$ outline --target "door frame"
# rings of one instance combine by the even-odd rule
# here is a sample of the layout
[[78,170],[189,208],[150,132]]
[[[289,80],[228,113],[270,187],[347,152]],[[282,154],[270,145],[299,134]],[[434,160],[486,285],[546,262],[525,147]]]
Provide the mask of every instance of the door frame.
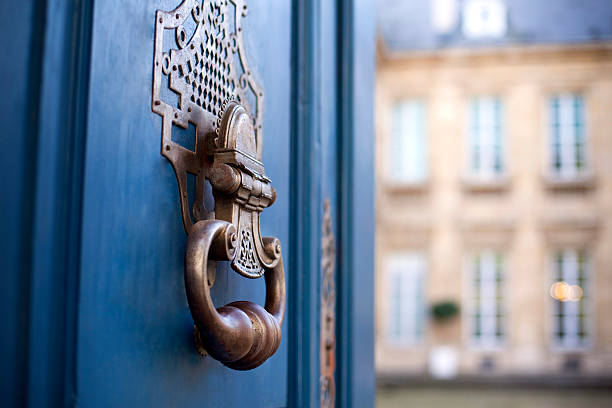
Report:
[[[375,7],[372,1],[337,0],[338,13],[337,30],[338,102],[338,137],[339,205],[332,217],[338,221],[338,239],[337,358],[337,406],[374,406],[374,344],[373,305],[374,199],[374,133],[373,112],[375,69]],[[292,260],[289,269],[292,275],[289,293],[301,293],[302,297],[289,300],[290,315],[295,317],[289,324],[289,354],[298,356],[289,363],[289,406],[317,406],[319,402],[319,329],[320,307],[319,295],[321,218],[323,198],[320,190],[321,166],[313,165],[321,162],[317,136],[321,125],[321,117],[317,107],[322,94],[318,48],[320,43],[320,0],[293,1],[292,104],[292,175],[291,236],[295,238],[291,245]],[[306,324],[309,329],[309,342],[304,342],[301,330]]]

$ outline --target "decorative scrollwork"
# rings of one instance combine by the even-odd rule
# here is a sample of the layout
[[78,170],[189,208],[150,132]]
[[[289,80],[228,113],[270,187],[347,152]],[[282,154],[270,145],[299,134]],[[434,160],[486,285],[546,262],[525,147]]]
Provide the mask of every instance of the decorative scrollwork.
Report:
[[[207,168],[201,164],[206,161],[206,134],[215,130],[217,117],[222,114],[224,101],[234,99],[246,108],[251,117],[255,134],[255,147],[254,158],[260,161],[263,137],[263,90],[256,81],[246,59],[242,37],[242,20],[247,14],[247,7],[244,0],[184,0],[176,9],[167,12],[158,10],[156,14],[152,109],[163,117],[162,132],[162,154],[171,161],[176,173],[180,192],[183,222],[188,234],[194,222],[213,217],[204,207],[203,196]],[[194,150],[188,149],[172,139],[173,125],[185,129],[192,123],[196,128]],[[186,179],[188,173],[196,176],[196,198],[192,212],[189,208]],[[177,103],[164,98],[164,94],[173,96]]]
[[253,275],[262,275],[263,271],[260,264],[256,258],[255,247],[250,229],[245,228],[241,232],[241,245],[235,262],[238,268],[239,268],[246,273]]
[[329,200],[325,198],[322,228],[322,265],[321,310],[321,331],[320,346],[321,362],[320,393],[320,407],[331,408],[335,406],[335,347],[336,289],[336,249],[333,231],[331,213],[331,206]]

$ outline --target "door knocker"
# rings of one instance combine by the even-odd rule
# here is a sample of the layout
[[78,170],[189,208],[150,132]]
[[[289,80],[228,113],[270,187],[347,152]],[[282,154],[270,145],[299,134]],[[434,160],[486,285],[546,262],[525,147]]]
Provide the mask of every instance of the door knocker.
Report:
[[[255,81],[245,58],[242,37],[242,17],[246,16],[247,8],[243,0],[185,0],[174,10],[167,12],[157,10],[156,18],[152,110],[162,117],[162,153],[172,164],[178,181],[183,223],[188,236],[185,260],[185,283],[188,302],[196,329],[196,342],[211,356],[232,369],[248,370],[259,366],[275,352],[280,344],[285,301],[285,284],[280,242],[277,238],[260,236],[260,213],[274,202],[276,193],[265,173],[261,160],[263,92]],[[264,307],[248,301],[237,301],[216,309],[210,297],[210,287],[217,261],[229,261],[233,269],[242,276],[253,279],[265,276],[266,294]],[[186,129],[191,124],[195,126],[195,145],[193,151],[172,139],[173,125]],[[213,211],[206,209],[204,201],[206,179],[210,182],[215,203]],[[195,176],[195,197],[193,205],[188,204],[187,174]],[[162,85],[178,96],[176,104],[163,99]],[[174,44],[163,44],[170,34]]]

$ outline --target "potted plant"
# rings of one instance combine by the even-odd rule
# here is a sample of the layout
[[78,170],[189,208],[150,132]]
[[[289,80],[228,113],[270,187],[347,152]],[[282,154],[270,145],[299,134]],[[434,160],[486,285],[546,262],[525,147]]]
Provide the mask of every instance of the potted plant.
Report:
[[453,333],[454,325],[448,324],[455,320],[459,313],[459,304],[453,300],[443,300],[431,304],[430,313],[435,325],[434,329],[437,338],[436,345],[430,350],[429,361],[429,371],[432,377],[439,379],[450,379],[456,376],[458,371],[458,354],[456,348],[453,344]]
[[447,322],[453,320],[453,318],[457,316],[459,312],[459,307],[456,301],[450,300],[445,300],[434,303],[431,307],[431,314],[434,320],[435,321],[441,323]]

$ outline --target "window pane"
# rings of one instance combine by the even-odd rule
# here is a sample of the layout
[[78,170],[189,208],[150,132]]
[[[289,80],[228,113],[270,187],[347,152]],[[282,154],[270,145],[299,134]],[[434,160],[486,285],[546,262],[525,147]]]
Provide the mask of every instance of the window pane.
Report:
[[506,33],[507,27],[506,7],[504,2],[500,0],[466,0],[463,4],[463,18],[462,31],[465,36],[470,39],[485,37],[497,38],[501,37]]
[[502,171],[502,144],[501,135],[502,127],[501,118],[502,114],[501,109],[501,105],[500,100],[496,99],[493,101],[494,105],[494,126],[493,130],[494,136],[494,165],[495,173],[500,174]]
[[583,106],[582,97],[576,96],[574,99],[574,114],[575,152],[575,156],[576,168],[578,172],[584,168],[585,160],[584,154],[585,154],[584,148],[583,121]]
[[479,346],[491,347],[500,345],[503,341],[504,334],[503,279],[503,255],[492,251],[484,251],[472,257],[471,263],[472,277],[472,288],[471,307],[472,313],[471,330],[473,342]]
[[479,97],[471,101],[470,108],[470,123],[469,127],[470,137],[470,167],[474,176],[481,177],[495,177],[503,173],[504,168],[503,157],[503,141],[502,126],[503,108],[501,102],[498,98],[490,97]]
[[549,104],[550,117],[551,169],[555,175],[565,178],[574,178],[586,169],[586,156],[585,141],[584,118],[584,105],[582,96],[570,94],[564,94],[551,97]]
[[568,249],[556,253],[553,258],[554,272],[553,282],[562,284],[562,290],[554,292],[556,297],[553,301],[553,316],[554,326],[552,341],[554,346],[569,349],[579,348],[585,346],[589,339],[589,319],[588,300],[589,262],[585,251]]
[[471,123],[470,127],[471,131],[471,143],[472,169],[474,173],[479,173],[481,168],[480,157],[480,142],[479,137],[480,133],[479,110],[479,105],[475,100],[471,105]]
[[551,99],[551,122],[553,161],[554,172],[560,172],[561,168],[561,150],[560,133],[559,110],[559,99],[555,97]]
[[388,328],[389,340],[395,343],[408,345],[418,343],[422,338],[425,321],[425,309],[423,293],[423,282],[425,270],[425,261],[423,256],[419,254],[403,254],[390,257],[388,261],[389,278],[390,312]]
[[397,103],[393,106],[392,121],[393,119],[392,132],[392,136],[390,145],[392,162],[391,169],[392,173],[391,178],[400,182],[419,182],[424,180],[427,175],[427,155],[426,140],[425,117],[425,110],[423,102],[419,100],[406,100]]

